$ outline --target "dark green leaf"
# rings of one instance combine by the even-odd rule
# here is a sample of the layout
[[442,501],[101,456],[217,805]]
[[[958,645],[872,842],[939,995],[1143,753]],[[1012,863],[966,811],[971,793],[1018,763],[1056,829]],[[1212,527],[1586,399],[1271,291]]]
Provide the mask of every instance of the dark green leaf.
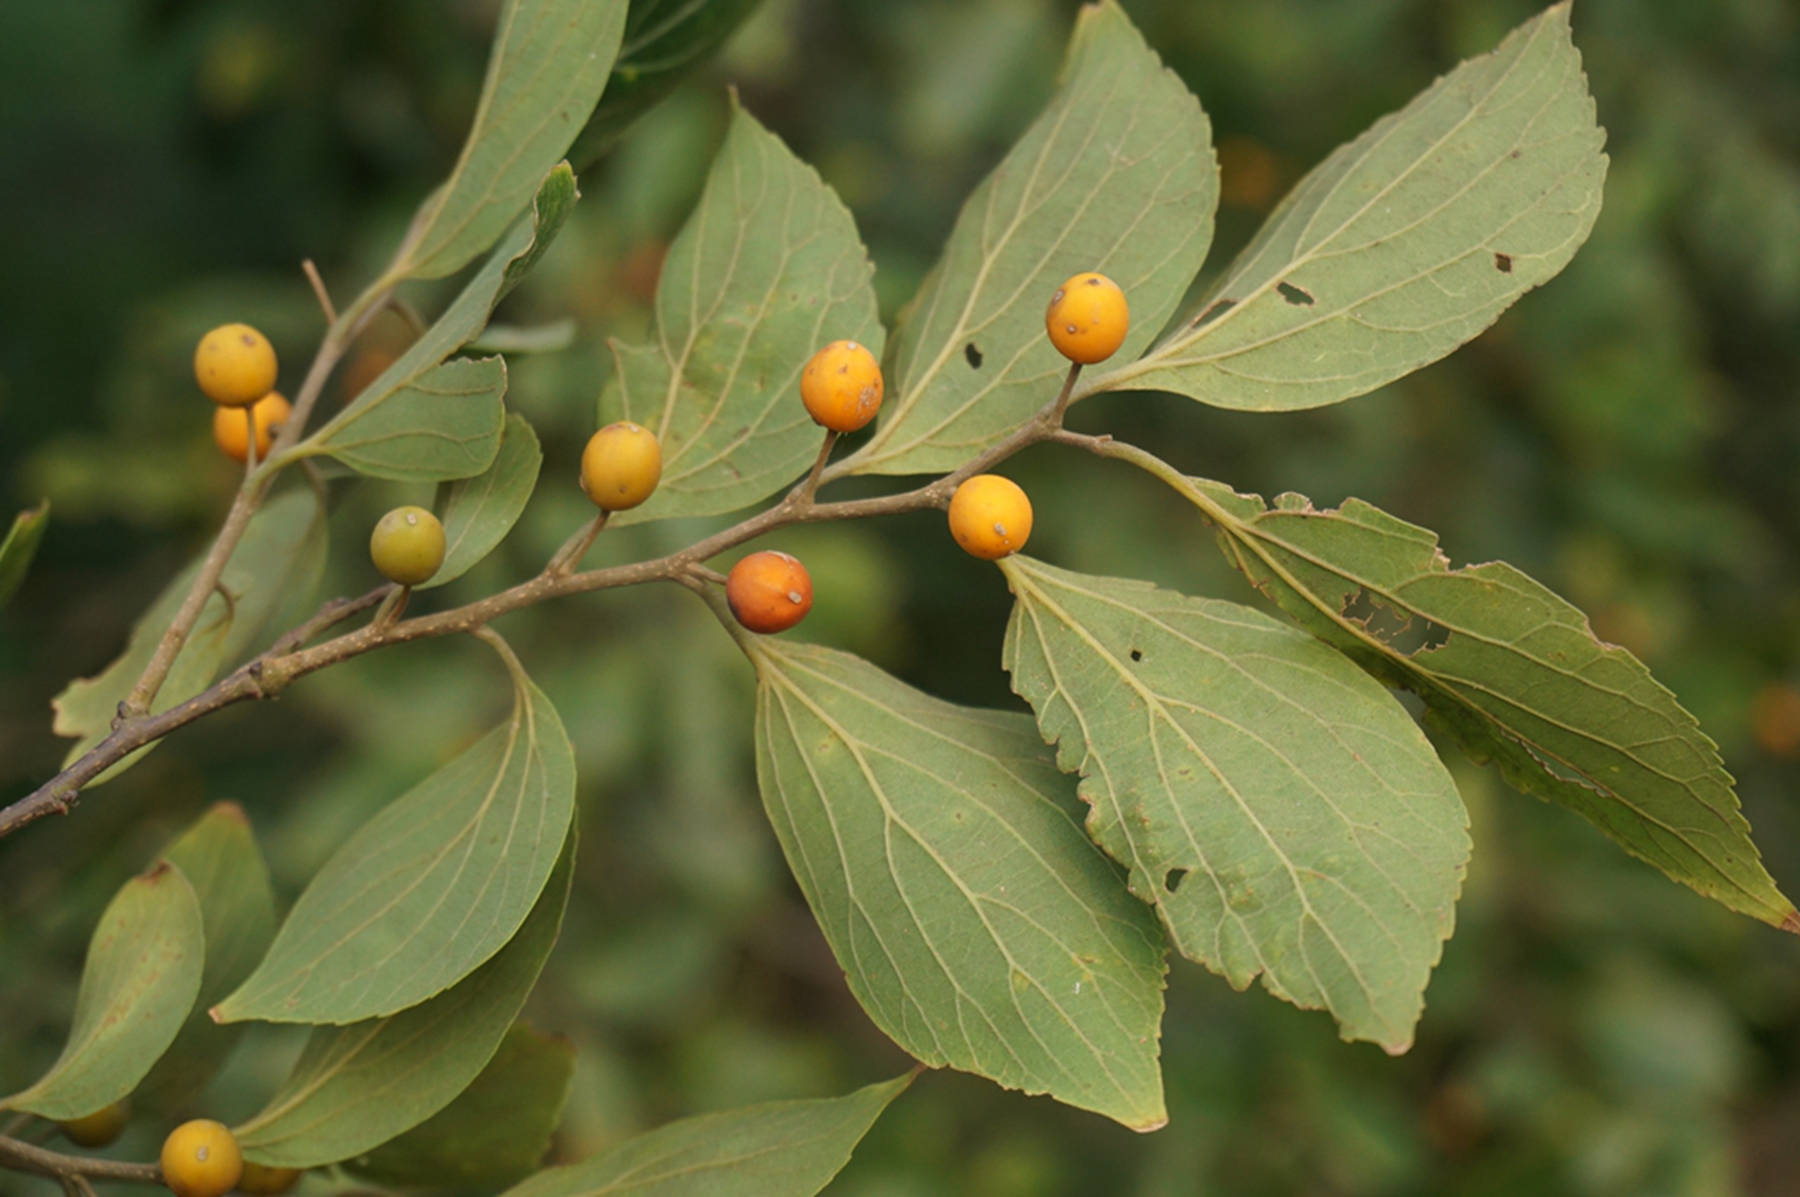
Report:
[[619,48],[627,10],[626,0],[509,0],[499,18],[484,86],[467,140],[448,180],[426,201],[389,276],[393,278],[435,278],[450,275],[491,246],[522,212],[545,174],[563,156],[602,94]]
[[48,500],[44,500],[35,508],[20,512],[15,518],[4,540],[0,542],[0,606],[4,606],[23,582],[46,528],[50,505]]
[[1164,944],[1148,911],[1130,898],[1118,873],[1082,834],[1072,780],[1063,776],[1026,716],[952,706],[908,687],[858,658],[824,648],[760,639],[750,649],[759,674],[757,730],[758,778],[764,801],[789,863],[859,1001],[881,1028],[916,1058],[934,1066],[947,1065],[1106,1115],[1140,1131],[1166,1123],[1157,1058],[1162,1002]]
[[823,434],[800,403],[797,380],[815,350],[836,339],[858,340],[879,354],[883,337],[871,282],[872,268],[847,209],[813,171],[744,111],[737,108],[697,209],[670,247],[657,288],[655,337],[645,346],[612,345],[618,368],[600,397],[600,422],[629,418],[651,429],[661,439],[664,465],[660,486],[648,502],[613,521],[731,512],[765,497],[802,475],[818,451]]
[[1510,565],[1497,562],[1452,570],[1433,534],[1353,498],[1335,510],[1316,510],[1299,495],[1283,495],[1271,506],[1216,483],[1186,478],[1177,486],[1217,524],[1226,555],[1289,614],[1386,683],[1416,691],[1436,718],[1477,760],[1492,761],[1515,787],[1576,810],[1630,852],[1703,895],[1750,916],[1800,934],[1800,916],[1764,868],[1715,745],[1669,691],[1626,649],[1600,642],[1579,610]]
[[506,1192],[505,1197],[748,1197],[812,1197],[832,1181],[884,1108],[912,1082],[911,1073],[891,1081],[868,1086],[841,1098],[776,1102],[685,1119],[629,1139],[582,1163],[547,1170]]
[[566,1038],[545,1035],[515,1024],[486,1068],[460,1096],[430,1119],[350,1163],[350,1170],[361,1177],[387,1185],[492,1191],[532,1173],[544,1156],[567,1096],[574,1066],[574,1049]]
[[1058,92],[1047,109],[966,203],[939,262],[901,318],[887,366],[889,398],[874,436],[849,460],[856,472],[899,474],[953,469],[1009,433],[1054,398],[1069,366],[1047,339],[1044,313],[1058,285],[1076,272],[1103,271],[1128,294],[1133,330],[1116,357],[1126,361],[1144,347],[1177,306],[1209,247],[1218,188],[1209,122],[1194,98],[1148,47],[1118,5],[1110,0],[1081,10]]
[[1081,775],[1090,835],[1129,870],[1132,891],[1156,907],[1179,950],[1243,988],[1260,975],[1268,991],[1301,1007],[1329,1009],[1346,1039],[1368,1039],[1397,1054],[1410,1046],[1429,974],[1452,928],[1455,903],[1470,849],[1467,819],[1453,782],[1418,727],[1391,694],[1336,652],[1294,628],[1234,603],[1191,598],[1138,581],[1082,575],[1016,556],[1001,562],[1016,599],[1004,655],[1015,689],[1033,705],[1045,737],[1057,742],[1061,767]]
[[1139,361],[1121,364],[1084,380],[1081,393],[1115,389],[1167,389],[1221,407],[1266,411],[1314,407],[1359,395],[1442,357],[1486,328],[1521,294],[1557,274],[1585,240],[1599,210],[1607,159],[1563,2],[1518,28],[1493,53],[1465,62],[1409,104],[1330,156],[1295,188],[1196,309]]
[[515,703],[511,718],[376,815],[333,855],[303,892],[256,971],[213,1011],[220,1022],[245,1020],[342,1024],[392,1014],[432,997],[464,978],[510,941],[542,893],[572,820],[575,783],[572,749],[557,713],[543,693],[522,676],[515,676]]
[[314,1030],[288,1079],[262,1112],[234,1129],[246,1158],[271,1166],[306,1168],[358,1156],[424,1122],[451,1103],[487,1066],[517,1016],[555,942],[569,892],[576,835],[572,824],[557,866],[529,916],[511,941],[483,966],[441,995],[392,1017]]
[[0,1101],[0,1109],[15,1109],[54,1119],[68,1119],[92,1113],[128,1095],[173,1041],[192,1007],[200,985],[205,946],[201,911],[193,889],[179,868],[163,862],[125,884],[104,911],[91,941],[79,988],[70,1035],[59,1058],[42,1078],[26,1089]]
[[493,550],[512,529],[534,490],[543,458],[534,429],[521,415],[508,414],[499,451],[490,467],[478,476],[451,486],[443,517],[446,540],[445,560],[435,575],[419,589],[430,589],[460,577]]

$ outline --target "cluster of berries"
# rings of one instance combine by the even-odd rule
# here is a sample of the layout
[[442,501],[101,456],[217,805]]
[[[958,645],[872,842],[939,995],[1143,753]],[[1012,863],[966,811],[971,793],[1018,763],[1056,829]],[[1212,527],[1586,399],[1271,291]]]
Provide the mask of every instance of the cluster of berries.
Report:
[[[283,1194],[295,1186],[303,1170],[267,1166],[244,1160],[234,1134],[221,1123],[208,1119],[195,1119],[182,1124],[169,1133],[162,1146],[159,1162],[163,1183],[178,1197],[219,1197],[234,1190],[244,1194]],[[118,1138],[131,1118],[129,1100],[119,1100],[93,1113],[59,1123],[63,1134],[74,1143],[89,1148],[104,1147]]]
[[194,355],[194,371],[201,390],[216,404],[213,417],[213,437],[220,450],[239,462],[246,461],[253,425],[258,459],[266,457],[276,433],[292,412],[288,400],[274,389],[278,366],[274,348],[260,331],[244,323],[230,323],[214,328],[201,338]]

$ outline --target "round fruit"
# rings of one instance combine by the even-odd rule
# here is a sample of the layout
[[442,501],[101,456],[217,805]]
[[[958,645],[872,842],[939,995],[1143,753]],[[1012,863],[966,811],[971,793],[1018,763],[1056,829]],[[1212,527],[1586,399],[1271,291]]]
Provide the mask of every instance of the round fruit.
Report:
[[182,1124],[170,1133],[161,1148],[160,1165],[164,1184],[179,1197],[222,1197],[238,1183],[243,1170],[243,1161],[239,1147],[230,1130],[218,1122],[208,1119],[197,1119]]
[[256,402],[273,389],[277,374],[277,358],[274,350],[262,333],[247,324],[231,323],[212,329],[200,340],[194,355],[195,374],[201,390],[216,403],[227,406],[245,406]]
[[1111,356],[1125,340],[1130,324],[1128,304],[1122,290],[1109,277],[1096,273],[1081,273],[1070,278],[1054,293],[1046,313],[1046,327],[1050,338],[1059,352],[1072,361],[1083,364],[1094,364]]
[[128,1099],[121,1099],[87,1115],[60,1122],[59,1126],[64,1136],[77,1145],[90,1148],[104,1147],[118,1138],[129,1120],[130,1108]]
[[416,586],[430,579],[438,570],[444,560],[446,540],[442,525],[431,512],[416,506],[403,506],[390,511],[379,520],[372,533],[370,543],[371,558],[379,571],[390,580],[405,586]]
[[740,559],[732,568],[727,578],[726,593],[729,606],[740,624],[751,631],[765,634],[783,631],[798,624],[811,609],[813,598],[812,582],[804,565],[793,556],[779,551],[759,551]]
[[869,350],[855,341],[839,340],[828,344],[814,355],[803,370],[799,387],[805,407],[815,421],[826,428],[841,433],[855,432],[866,425],[877,415],[883,396],[883,381],[878,362]]
[[[249,407],[256,430],[257,457],[260,461],[267,456],[277,428],[291,415],[291,405],[280,393],[272,391]],[[248,433],[242,408],[217,407],[213,415],[213,434],[215,442],[224,453],[240,462],[246,460]]]
[[611,512],[636,507],[648,499],[655,490],[661,476],[662,455],[657,436],[648,429],[631,421],[619,421],[598,430],[589,440],[582,454],[581,477],[583,488],[593,502],[604,511]]
[[1031,504],[1024,491],[1008,478],[990,474],[971,477],[958,487],[950,503],[948,516],[950,529],[958,544],[971,555],[988,560],[996,560],[1023,549],[1031,531],[1033,520]]
[[272,1167],[245,1160],[241,1177],[238,1183],[238,1191],[245,1194],[282,1194],[292,1189],[303,1173],[303,1169]]

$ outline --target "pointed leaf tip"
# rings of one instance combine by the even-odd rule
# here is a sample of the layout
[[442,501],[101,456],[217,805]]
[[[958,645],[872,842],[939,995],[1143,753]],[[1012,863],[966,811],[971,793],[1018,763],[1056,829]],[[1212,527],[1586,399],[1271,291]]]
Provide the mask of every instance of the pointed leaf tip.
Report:
[[1800,935],[1800,911],[1789,912],[1789,914],[1780,925],[1780,929],[1793,934]]

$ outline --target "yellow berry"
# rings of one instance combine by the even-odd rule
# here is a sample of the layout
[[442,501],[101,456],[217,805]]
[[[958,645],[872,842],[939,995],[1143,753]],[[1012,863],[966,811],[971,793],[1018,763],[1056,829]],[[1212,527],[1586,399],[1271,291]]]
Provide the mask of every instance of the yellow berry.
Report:
[[[271,392],[249,407],[256,429],[257,454],[259,461],[267,456],[277,429],[291,415],[291,405],[279,392]],[[213,434],[215,442],[225,454],[241,462],[246,460],[248,435],[243,408],[217,407],[213,414]]]
[[179,1197],[222,1197],[238,1183],[243,1170],[242,1156],[238,1145],[230,1130],[218,1122],[208,1119],[197,1119],[182,1124],[169,1134],[161,1148],[160,1165],[164,1184]]
[[285,1193],[295,1185],[303,1173],[303,1169],[268,1166],[245,1160],[241,1177],[237,1186],[240,1193],[264,1195]]
[[619,421],[598,430],[589,440],[582,454],[581,479],[584,490],[597,506],[608,512],[633,508],[647,500],[655,490],[661,476],[662,456],[659,440],[649,429],[630,421]]
[[128,1099],[122,1099],[86,1115],[60,1122],[59,1126],[64,1136],[77,1145],[90,1148],[104,1147],[118,1138],[130,1118],[130,1105]]
[[444,559],[446,542],[443,527],[435,515],[418,506],[403,506],[390,511],[379,520],[372,533],[370,543],[371,558],[379,571],[391,581],[407,586],[418,585],[430,579],[438,570]]
[[277,374],[277,358],[273,348],[261,332],[246,324],[232,323],[213,328],[200,340],[194,355],[195,374],[201,390],[215,402],[225,406],[245,406],[256,402],[273,389]]
[[878,362],[869,350],[855,341],[839,340],[826,345],[811,358],[802,373],[800,388],[804,405],[814,420],[825,428],[842,433],[854,432],[868,424],[878,412],[883,396],[883,381]]
[[813,602],[813,588],[808,571],[798,559],[780,551],[759,551],[740,559],[729,572],[726,589],[728,604],[740,624],[751,631],[765,634],[783,631],[798,624],[810,610]]
[[1123,291],[1109,277],[1096,273],[1081,273],[1066,280],[1053,296],[1046,312],[1046,327],[1051,341],[1064,356],[1077,363],[1094,364],[1111,356],[1125,340],[1130,325],[1129,310]]
[[1033,520],[1031,504],[1024,491],[1009,479],[992,474],[970,477],[957,488],[949,507],[949,526],[955,540],[967,552],[982,559],[995,560],[1022,550],[1030,534]]

